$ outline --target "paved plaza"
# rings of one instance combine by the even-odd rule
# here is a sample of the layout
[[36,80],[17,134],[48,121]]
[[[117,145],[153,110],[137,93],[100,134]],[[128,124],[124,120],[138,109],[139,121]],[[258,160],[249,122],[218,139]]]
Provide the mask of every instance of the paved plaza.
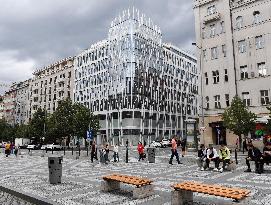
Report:
[[[198,171],[195,162],[195,153],[190,153],[181,159],[183,164],[177,165],[176,160],[173,165],[168,165],[168,160],[170,153],[170,149],[161,149],[157,151],[156,163],[152,164],[146,162],[138,162],[136,156],[136,148],[129,149],[129,163],[124,163],[125,155],[124,149],[120,155],[121,159],[119,163],[111,163],[107,165],[101,164],[97,162],[91,163],[90,158],[86,156],[86,152],[81,153],[80,159],[76,160],[75,155],[71,156],[71,152],[67,152],[63,161],[63,174],[62,183],[58,185],[51,185],[48,181],[48,156],[53,155],[49,152],[42,157],[42,151],[34,151],[31,157],[26,150],[22,150],[20,155],[16,158],[13,155],[7,158],[1,153],[1,158],[0,181],[2,185],[18,190],[26,194],[30,194],[47,200],[53,203],[61,205],[105,204],[120,204],[169,205],[171,200],[171,184],[188,180],[207,183],[244,188],[251,190],[251,194],[246,204],[253,205],[270,205],[271,201],[270,189],[271,181],[271,166],[266,166],[266,172],[260,175],[255,173],[243,173],[246,168],[244,161],[244,156],[240,156],[237,171],[220,173],[211,171]],[[101,192],[99,186],[103,176],[111,173],[117,173],[148,178],[154,181],[155,189],[155,195],[144,199],[133,200],[131,191],[133,187],[125,185],[122,186],[122,191],[107,193]],[[194,204],[202,204],[206,205],[215,204],[237,204],[229,199],[199,194],[194,194],[195,201]],[[1,200],[1,204],[9,205],[18,204],[31,204],[19,200],[5,193],[0,192]],[[63,155],[63,151],[54,153],[54,155]]]

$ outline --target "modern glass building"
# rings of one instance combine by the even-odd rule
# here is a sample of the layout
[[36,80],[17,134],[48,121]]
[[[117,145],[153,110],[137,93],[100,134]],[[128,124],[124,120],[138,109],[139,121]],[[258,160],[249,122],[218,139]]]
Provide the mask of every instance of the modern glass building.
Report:
[[198,107],[198,81],[199,75],[196,58],[191,55],[172,45],[163,43],[160,28],[142,14],[136,9],[123,11],[118,17],[113,20],[106,40],[97,43],[93,45],[88,49],[76,56],[74,65],[75,73],[74,100],[83,104],[94,112],[94,114],[99,116],[101,128],[101,133],[105,140],[114,143],[124,144],[127,138],[134,145],[139,141],[151,142],[152,140],[171,137],[173,135],[183,136],[184,130],[184,120],[197,117]]

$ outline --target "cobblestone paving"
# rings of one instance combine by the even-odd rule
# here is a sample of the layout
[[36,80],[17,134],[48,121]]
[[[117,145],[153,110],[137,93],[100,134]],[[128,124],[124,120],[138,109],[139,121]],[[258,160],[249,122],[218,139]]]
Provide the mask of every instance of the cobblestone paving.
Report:
[[[0,177],[1,184],[18,189],[26,193],[28,193],[51,200],[61,205],[106,204],[120,204],[165,205],[169,205],[171,188],[172,184],[189,180],[214,184],[219,184],[225,186],[245,188],[251,190],[251,195],[245,204],[252,205],[271,205],[271,199],[270,189],[271,179],[271,167],[266,167],[266,172],[261,175],[254,173],[244,173],[245,167],[243,156],[241,158],[236,171],[219,173],[211,171],[198,171],[195,162],[195,157],[191,154],[181,159],[184,164],[178,165],[169,165],[168,160],[171,150],[165,149],[158,151],[155,165],[144,162],[137,162],[135,148],[130,153],[129,164],[125,164],[122,160],[118,163],[111,163],[108,165],[99,164],[98,162],[91,163],[85,152],[79,160],[75,160],[75,156],[71,156],[71,152],[67,152],[64,158],[63,165],[63,173],[62,184],[56,185],[50,185],[48,182],[48,161],[47,156],[53,155],[50,153],[45,154],[45,157],[41,157],[41,151],[34,151],[31,156],[27,154],[27,151],[22,151],[22,155],[17,158],[11,156],[7,158],[2,155],[0,157],[1,162]],[[99,188],[101,177],[111,173],[118,173],[149,178],[154,181],[155,189],[155,195],[148,198],[137,200],[133,199],[131,194],[132,186],[122,185],[122,191],[108,193],[100,192]],[[232,200],[228,199],[200,194],[194,194],[195,201],[194,204],[205,205],[219,204],[220,205],[233,204]],[[9,203],[8,201],[0,204],[8,205],[19,204],[29,204],[18,201]],[[59,152],[54,155],[63,155],[63,152]],[[119,157],[124,160],[124,154]]]
[[4,192],[0,191],[0,204],[3,205],[32,205],[32,204],[19,198],[15,197],[14,196]]

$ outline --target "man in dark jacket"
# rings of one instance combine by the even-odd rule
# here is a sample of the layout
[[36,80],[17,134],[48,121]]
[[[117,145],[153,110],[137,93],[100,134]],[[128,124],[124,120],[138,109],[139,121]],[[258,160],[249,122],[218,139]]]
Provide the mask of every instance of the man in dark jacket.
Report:
[[204,144],[201,144],[200,147],[199,151],[198,149],[198,154],[197,163],[199,167],[200,170],[203,171],[204,171],[206,165],[204,165],[205,160],[206,162],[207,149],[206,149]]
[[244,172],[251,172],[250,163],[250,161],[254,161],[255,163],[256,168],[255,172],[259,173],[260,175],[263,171],[263,160],[261,151],[257,148],[255,147],[251,144],[249,144],[248,147],[248,157],[246,159],[246,163],[248,167],[248,169]]

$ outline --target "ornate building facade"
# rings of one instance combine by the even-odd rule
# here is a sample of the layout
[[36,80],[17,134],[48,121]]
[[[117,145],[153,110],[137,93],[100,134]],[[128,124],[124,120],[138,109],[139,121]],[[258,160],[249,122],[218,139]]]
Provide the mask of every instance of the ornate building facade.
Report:
[[99,116],[101,128],[101,133],[105,140],[110,142],[123,144],[127,139],[135,145],[139,140],[149,142],[156,139],[167,137],[174,135],[184,136],[184,121],[189,118],[196,118],[198,109],[198,78],[197,61],[193,56],[172,45],[162,43],[162,34],[160,28],[138,11],[134,9],[125,11],[112,21],[109,31],[107,39],[93,45],[88,49],[76,56],[74,65],[75,73],[74,101],[82,103],[93,111],[95,115]]
[[[199,49],[198,55],[202,74],[203,117],[201,123],[204,128],[203,136],[202,140],[207,144],[215,144],[226,143],[234,146],[237,137],[224,128],[221,116],[225,109],[230,106],[230,103],[235,95],[239,96],[250,111],[254,112],[258,116],[257,123],[264,124],[269,117],[269,112],[266,108],[270,103],[270,96],[271,88],[270,83],[271,77],[271,19],[270,13],[271,5],[271,0],[195,0],[194,11],[195,15],[196,37],[196,43]],[[255,132],[251,132],[251,138],[257,138],[262,136],[254,136]]]
[[41,69],[34,72],[34,77],[30,80],[29,87],[29,107],[27,116],[29,120],[33,117],[33,115],[39,107],[46,110],[49,113],[53,113],[57,107],[60,101],[72,97],[72,93],[74,82],[73,74],[74,72],[73,67],[74,57],[69,57],[54,63]]

